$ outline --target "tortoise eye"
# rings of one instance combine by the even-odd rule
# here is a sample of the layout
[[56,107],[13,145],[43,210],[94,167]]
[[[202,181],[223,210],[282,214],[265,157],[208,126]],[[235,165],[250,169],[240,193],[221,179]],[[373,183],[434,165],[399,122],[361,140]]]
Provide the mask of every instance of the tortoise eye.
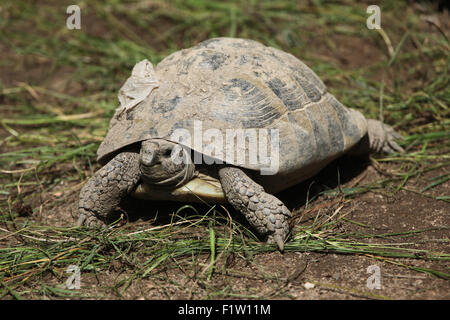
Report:
[[172,152],[172,149],[167,149],[163,151],[163,156],[166,157],[170,157]]

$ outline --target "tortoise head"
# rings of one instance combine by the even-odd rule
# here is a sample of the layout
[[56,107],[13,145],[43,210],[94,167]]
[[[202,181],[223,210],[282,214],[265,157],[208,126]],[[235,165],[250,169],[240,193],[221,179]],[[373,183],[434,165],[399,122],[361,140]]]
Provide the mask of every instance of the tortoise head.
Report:
[[161,139],[150,139],[143,141],[141,144],[140,157],[140,168],[142,175],[142,180],[148,184],[167,187],[178,187],[185,184],[192,179],[194,175],[195,167],[192,161],[189,150],[176,143]]

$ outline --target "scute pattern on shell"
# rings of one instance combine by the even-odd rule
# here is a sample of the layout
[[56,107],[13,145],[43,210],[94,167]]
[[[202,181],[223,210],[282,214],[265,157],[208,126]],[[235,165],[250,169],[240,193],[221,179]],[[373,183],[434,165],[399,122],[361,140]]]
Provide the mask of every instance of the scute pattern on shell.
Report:
[[[168,139],[177,127],[193,131],[194,120],[202,120],[203,130],[214,128],[221,130],[225,136],[226,129],[240,129],[257,128],[278,129],[280,141],[280,160],[279,177],[289,184],[289,177],[309,176],[329,162],[356,144],[367,132],[366,120],[359,112],[345,107],[332,95],[328,93],[325,86],[315,73],[296,57],[277,49],[265,46],[253,40],[226,38],[215,38],[200,43],[196,46],[175,52],[167,57],[156,66],[156,73],[161,85],[151,93],[149,97],[126,114],[115,115],[111,121],[109,131],[98,151],[98,160],[104,163],[121,148],[127,145],[150,138],[159,138]],[[242,167],[258,170],[257,166],[246,163]]]

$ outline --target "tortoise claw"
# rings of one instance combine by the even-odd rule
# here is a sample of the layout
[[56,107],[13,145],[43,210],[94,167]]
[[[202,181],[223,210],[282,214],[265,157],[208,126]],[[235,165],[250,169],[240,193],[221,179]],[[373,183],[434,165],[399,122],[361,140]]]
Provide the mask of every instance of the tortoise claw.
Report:
[[283,252],[284,250],[284,245],[285,241],[284,240],[280,234],[274,234],[273,237],[269,238],[268,243],[276,243],[278,247],[280,252]]

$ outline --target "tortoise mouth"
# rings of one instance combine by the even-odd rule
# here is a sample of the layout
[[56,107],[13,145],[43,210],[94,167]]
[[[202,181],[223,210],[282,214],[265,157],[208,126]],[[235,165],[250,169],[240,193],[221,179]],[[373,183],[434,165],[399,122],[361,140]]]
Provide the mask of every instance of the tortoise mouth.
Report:
[[136,189],[132,192],[132,196],[144,200],[168,201],[208,203],[227,203],[226,199],[221,186],[220,182],[216,179],[200,174],[199,177],[195,177],[182,186],[171,188],[165,188],[144,182],[139,184]]
[[[157,174],[163,171],[163,167],[161,164],[161,163],[150,165],[152,166],[148,166],[141,163],[140,165],[140,169],[143,176],[146,176],[148,180],[154,180],[156,181],[160,180],[164,180],[165,179],[160,179],[156,178],[161,174]],[[153,179],[152,178],[152,177],[156,177]]]

